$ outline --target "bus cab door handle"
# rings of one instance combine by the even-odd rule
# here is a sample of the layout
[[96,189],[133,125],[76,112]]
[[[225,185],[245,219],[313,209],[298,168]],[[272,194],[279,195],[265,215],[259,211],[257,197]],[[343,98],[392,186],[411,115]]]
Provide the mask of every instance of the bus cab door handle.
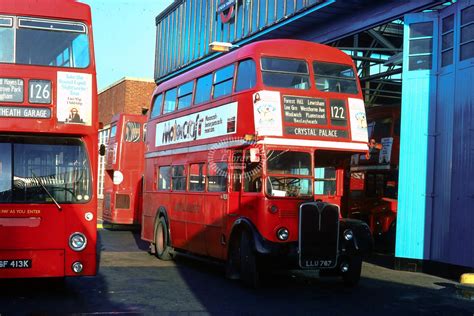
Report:
[[228,200],[228,194],[224,194],[226,193],[222,194],[221,193],[220,198],[222,200]]

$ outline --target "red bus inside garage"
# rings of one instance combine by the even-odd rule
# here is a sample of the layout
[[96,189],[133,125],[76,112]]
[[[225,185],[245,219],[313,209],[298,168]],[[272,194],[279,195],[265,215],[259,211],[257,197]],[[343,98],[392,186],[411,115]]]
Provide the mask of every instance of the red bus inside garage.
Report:
[[141,225],[142,184],[144,164],[144,128],[147,118],[145,115],[122,114],[115,115],[112,119],[110,135],[107,147],[104,183],[104,199],[103,214],[104,224]]
[[353,154],[367,153],[367,128],[361,90],[351,58],[337,49],[313,43],[291,40],[268,40],[247,45],[159,85],[154,94],[152,108],[147,126],[148,134],[146,142],[142,239],[150,241],[159,259],[168,260],[175,251],[182,251],[226,261],[228,278],[240,278],[250,287],[258,284],[260,271],[274,264],[305,269],[313,269],[340,275],[351,286],[359,281],[362,255],[371,245],[370,231],[364,222],[341,219],[338,205],[342,191],[341,175]]
[[95,176],[97,172],[97,92],[90,8],[86,5],[72,1],[30,0],[2,0],[0,4],[0,224],[0,278],[62,277],[64,276],[96,275],[96,216],[97,202]]
[[354,155],[351,162],[350,197],[350,202],[348,210],[348,217],[362,220],[367,222],[376,240],[380,241],[382,246],[388,247],[388,250],[394,250],[396,230],[396,219],[398,203],[398,181],[400,138],[400,106],[384,106],[382,107],[374,107],[367,109],[369,140],[369,151],[367,155]]

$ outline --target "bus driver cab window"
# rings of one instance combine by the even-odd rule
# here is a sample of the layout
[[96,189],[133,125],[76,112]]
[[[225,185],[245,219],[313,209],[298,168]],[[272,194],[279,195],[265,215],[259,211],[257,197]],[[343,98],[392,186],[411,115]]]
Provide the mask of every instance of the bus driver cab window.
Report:
[[262,186],[262,165],[261,161],[255,162],[251,161],[256,159],[251,159],[251,155],[249,150],[245,151],[244,170],[244,192],[261,192]]

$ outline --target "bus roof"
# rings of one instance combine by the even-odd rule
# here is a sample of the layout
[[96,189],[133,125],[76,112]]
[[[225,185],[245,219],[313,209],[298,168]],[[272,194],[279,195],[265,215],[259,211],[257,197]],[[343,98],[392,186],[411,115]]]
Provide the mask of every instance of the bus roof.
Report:
[[86,19],[90,21],[91,19],[90,7],[86,4],[78,2],[74,0],[0,0],[0,14],[7,14],[22,15],[42,17],[47,17],[55,19],[60,19],[66,17],[69,19],[82,20]]
[[146,122],[147,120],[147,115],[136,114],[122,113],[116,113],[118,114],[114,114],[111,120],[110,124],[116,123],[121,119],[132,119],[136,120],[140,122]]
[[301,40],[283,39],[274,39],[255,42],[234,50],[215,59],[178,76],[162,83],[157,86],[154,94],[156,94],[195,78],[199,77],[236,61],[250,57],[261,56],[270,56],[295,59],[305,59],[332,62],[336,62],[344,64],[354,64],[350,56],[336,48],[321,44]]

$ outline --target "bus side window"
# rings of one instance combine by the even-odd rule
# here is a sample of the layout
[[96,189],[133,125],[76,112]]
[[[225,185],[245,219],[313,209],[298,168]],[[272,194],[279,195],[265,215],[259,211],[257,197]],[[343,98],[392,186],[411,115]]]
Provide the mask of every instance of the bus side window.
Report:
[[234,65],[232,64],[216,71],[214,75],[214,79],[213,83],[214,87],[213,97],[218,98],[230,94],[232,91],[233,82],[234,74]]
[[194,87],[194,81],[190,81],[178,87],[178,110],[186,108],[191,106],[192,100],[192,95]]
[[150,117],[150,118],[154,118],[160,115],[161,113],[163,100],[163,96],[164,95],[160,94],[155,98],[153,105],[152,111]]
[[247,150],[245,154],[245,158],[244,181],[244,192],[261,192],[262,186],[262,169],[261,162],[251,162],[250,157],[250,151]]
[[235,92],[239,92],[244,90],[253,88],[256,83],[256,67],[255,63],[252,59],[248,59],[240,62],[238,66],[236,84],[235,88]]
[[197,163],[195,164],[191,164],[189,168],[189,186],[188,184],[189,191],[194,192],[203,192],[205,187],[205,164],[203,163]]
[[242,178],[242,151],[235,151],[233,155],[232,172],[233,172],[232,189],[235,192],[240,192],[241,188]]
[[202,77],[201,77],[197,80],[195,96],[194,104],[200,104],[206,102],[210,100],[212,84],[212,74],[209,74]]
[[186,189],[186,178],[185,169],[184,165],[180,165],[176,166],[172,166],[172,190],[175,191],[185,191]]
[[217,162],[215,163],[209,163],[208,168],[208,192],[227,192],[227,183],[228,167],[226,162]]
[[158,190],[169,190],[170,188],[171,181],[170,180],[170,166],[162,166],[160,167],[159,168],[159,173]]
[[164,106],[163,114],[169,113],[174,111],[176,106],[176,102],[177,90],[178,89],[174,88],[167,91],[166,91],[165,95]]

